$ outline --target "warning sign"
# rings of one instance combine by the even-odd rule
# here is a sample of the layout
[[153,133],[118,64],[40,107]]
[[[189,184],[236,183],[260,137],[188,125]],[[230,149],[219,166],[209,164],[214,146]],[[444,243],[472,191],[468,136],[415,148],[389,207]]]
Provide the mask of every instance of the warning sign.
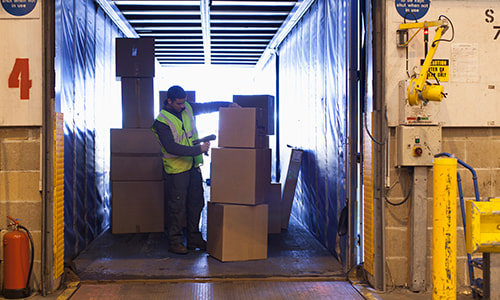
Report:
[[40,5],[37,6],[38,0],[0,0],[1,5],[0,8],[0,18],[12,18],[10,19],[17,18],[40,18]]
[[[447,59],[434,59],[431,63],[427,77],[427,79],[436,79],[443,82],[448,82],[449,80],[449,60]],[[422,67],[424,62],[423,58],[420,63]]]
[[430,0],[396,0],[395,5],[396,9],[400,16],[407,20],[416,20],[421,18],[425,16],[429,9],[430,5]]

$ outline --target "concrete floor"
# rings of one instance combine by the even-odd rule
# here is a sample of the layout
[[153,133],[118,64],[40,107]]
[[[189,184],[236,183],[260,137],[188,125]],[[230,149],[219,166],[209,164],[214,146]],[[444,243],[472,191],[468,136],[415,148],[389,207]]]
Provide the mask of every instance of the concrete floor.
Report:
[[168,244],[166,235],[162,233],[128,234],[112,235],[109,230],[103,234],[95,241],[74,260],[74,271],[82,281],[105,281],[146,279],[171,280],[189,279],[206,280],[232,278],[270,278],[275,277],[298,278],[315,278],[319,280],[345,280],[341,263],[324,247],[301,225],[293,219],[288,229],[279,234],[268,235],[268,259],[261,260],[230,262],[222,262],[210,256],[205,251],[193,251],[186,255],[179,255],[167,252]]
[[[97,239],[73,261],[73,270],[67,269],[66,276],[66,286],[55,293],[44,297],[34,294],[27,299],[77,300],[82,299],[231,299],[358,299],[411,300],[433,299],[431,292],[413,293],[406,289],[395,289],[385,292],[375,291],[363,282],[353,283],[349,281],[337,259],[312,236],[305,228],[292,218],[289,228],[280,234],[269,236],[268,258],[264,260],[237,262],[221,262],[201,251],[195,251],[183,256],[167,252],[167,242],[165,234],[161,233],[116,235],[106,232]],[[472,295],[459,293],[456,299],[463,300],[473,299]]]

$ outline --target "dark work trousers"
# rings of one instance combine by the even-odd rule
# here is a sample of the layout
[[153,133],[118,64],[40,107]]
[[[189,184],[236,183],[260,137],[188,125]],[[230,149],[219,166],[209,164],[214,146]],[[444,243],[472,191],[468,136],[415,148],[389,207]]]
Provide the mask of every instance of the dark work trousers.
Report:
[[199,228],[200,217],[204,206],[204,193],[203,189],[202,176],[200,168],[193,168],[192,170],[177,174],[166,174],[166,197],[165,201],[166,209],[166,222],[168,237],[170,245],[178,244],[182,243],[183,233],[182,231],[184,220],[186,220],[186,237],[188,243],[198,243],[202,238]]

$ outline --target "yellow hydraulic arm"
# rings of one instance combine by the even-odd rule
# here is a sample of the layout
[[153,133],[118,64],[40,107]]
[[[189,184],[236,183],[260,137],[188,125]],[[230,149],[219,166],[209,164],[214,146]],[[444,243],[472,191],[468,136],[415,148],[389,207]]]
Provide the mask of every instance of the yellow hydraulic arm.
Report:
[[406,43],[397,45],[400,47],[406,47],[409,43],[421,29],[426,29],[429,27],[438,26],[429,51],[427,54],[420,72],[417,77],[412,77],[408,86],[408,101],[410,105],[419,105],[419,100],[428,101],[441,101],[444,96],[443,87],[438,84],[430,84],[426,82],[428,72],[433,58],[442,36],[448,28],[448,23],[444,20],[438,20],[436,21],[426,22],[404,23],[399,25],[398,33],[406,32],[410,29],[419,29]]

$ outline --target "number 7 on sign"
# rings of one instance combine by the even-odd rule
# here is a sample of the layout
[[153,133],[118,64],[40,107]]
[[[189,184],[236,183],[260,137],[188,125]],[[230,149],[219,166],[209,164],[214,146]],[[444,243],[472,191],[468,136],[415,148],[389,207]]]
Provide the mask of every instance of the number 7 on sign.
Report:
[[8,83],[9,88],[20,88],[20,100],[29,100],[30,93],[29,92],[32,85],[32,80],[29,79],[29,58],[16,58],[14,66],[9,76]]

